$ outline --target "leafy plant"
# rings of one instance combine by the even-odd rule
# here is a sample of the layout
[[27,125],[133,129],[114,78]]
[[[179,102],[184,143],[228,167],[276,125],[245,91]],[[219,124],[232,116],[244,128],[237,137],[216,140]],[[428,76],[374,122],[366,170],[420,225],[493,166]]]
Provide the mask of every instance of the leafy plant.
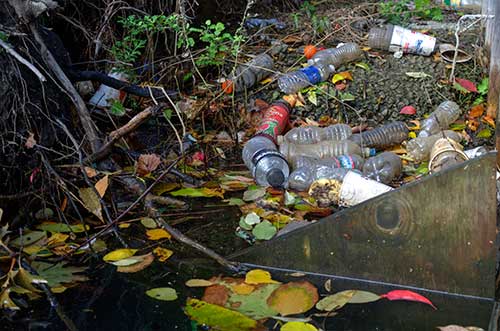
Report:
[[439,21],[443,20],[443,16],[441,8],[434,6],[430,0],[415,0],[414,4],[416,8],[412,9],[410,5],[411,1],[409,0],[388,0],[390,1],[383,2],[379,4],[379,12],[389,23],[396,24],[406,24],[413,17],[418,17],[424,19],[429,19]]

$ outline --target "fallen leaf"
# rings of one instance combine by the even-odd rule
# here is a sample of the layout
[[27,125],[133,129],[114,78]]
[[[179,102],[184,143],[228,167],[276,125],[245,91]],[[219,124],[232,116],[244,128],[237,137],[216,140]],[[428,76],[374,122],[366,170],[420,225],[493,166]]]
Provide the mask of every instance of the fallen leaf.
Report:
[[79,233],[84,232],[84,231],[89,229],[89,226],[84,226],[84,224],[82,224],[68,225],[64,223],[49,222],[45,222],[37,226],[37,230],[38,229],[54,233],[63,233],[70,232]]
[[254,212],[251,213],[245,216],[243,221],[248,225],[251,225],[249,226],[255,225],[261,222],[261,220],[259,216]]
[[492,134],[489,128],[486,128],[482,130],[476,135],[476,138],[486,138],[486,139],[491,137],[492,135]]
[[106,175],[95,184],[95,188],[99,194],[101,198],[104,197],[104,196],[109,184],[109,179],[108,175]]
[[29,273],[25,268],[20,267],[17,272],[14,278],[14,282],[21,287],[31,292],[40,292],[42,291],[37,288],[32,285],[34,284],[46,284],[49,282],[48,281],[38,276],[33,275]]
[[432,76],[424,72],[406,72],[405,74],[410,77],[413,78],[421,78],[432,77]]
[[102,221],[104,221],[102,215],[102,207],[99,198],[98,194],[95,193],[94,188],[80,188],[79,191],[79,195],[82,200],[83,206],[90,212],[96,216]]
[[267,78],[261,81],[260,84],[263,85],[270,84],[268,83],[272,82],[272,78],[270,77],[268,78]]
[[255,290],[255,287],[251,285],[245,283],[241,283],[231,287],[232,291],[237,294],[242,295],[247,295],[251,293]]
[[159,156],[156,154],[143,154],[139,156],[136,166],[136,171],[139,176],[145,176],[157,169],[160,164],[161,164],[161,160]]
[[317,290],[312,284],[306,281],[302,281],[300,282],[292,282],[282,285],[274,291],[268,299],[267,302],[269,306],[284,316],[303,313],[311,309],[315,305],[319,298]]
[[270,240],[277,232],[277,228],[270,222],[266,220],[264,220],[258,224],[253,228],[252,233],[257,240]]
[[472,82],[468,80],[460,78],[455,78],[455,82],[457,83],[466,90],[470,92],[477,93],[478,91],[476,85]]
[[149,290],[145,292],[148,296],[158,300],[165,301],[173,301],[177,299],[178,297],[176,292],[175,289],[168,287],[163,287],[161,288],[154,288]]
[[450,125],[450,129],[454,131],[462,131],[466,128],[466,124],[464,123],[453,123]]
[[280,284],[280,282],[273,280],[272,279],[271,274],[267,271],[260,269],[254,269],[246,273],[245,278],[245,283],[248,284],[269,284],[271,283],[276,284]]
[[1,292],[0,293],[0,308],[4,309],[19,310],[21,309],[11,300],[10,295],[11,289],[8,287],[7,287]]
[[350,93],[344,93],[340,92],[340,97],[341,101],[353,101],[355,100],[355,96]]
[[351,304],[357,304],[373,302],[377,301],[382,298],[378,295],[370,292],[358,290],[357,291],[356,289],[354,294],[351,298],[348,303]]
[[189,279],[185,284],[186,286],[191,287],[207,287],[213,285],[214,285],[214,283],[210,281],[203,279]]
[[146,268],[150,265],[151,265],[154,260],[154,257],[152,253],[148,254],[134,257],[134,259],[139,260],[134,264],[126,266],[120,266],[117,268],[117,272],[126,273],[133,273],[138,272]]
[[18,237],[10,242],[9,244],[13,246],[13,247],[17,247],[28,246],[47,238],[47,235],[45,231],[26,231],[23,235]]
[[[271,317],[276,315],[279,313],[267,305],[267,300],[270,296],[281,284],[260,284],[256,285],[253,285],[254,289],[251,293],[239,294],[233,291],[230,295],[224,307],[235,310],[251,318],[259,320]],[[232,285],[231,288],[235,286],[236,285]],[[249,287],[245,290],[248,291]]]
[[205,288],[204,295],[203,294],[202,300],[209,303],[214,304],[221,306],[225,305],[229,297],[229,290],[226,286],[218,284],[215,284]]
[[343,71],[345,72],[341,72],[334,75],[332,79],[332,83],[336,84],[336,83],[344,80],[348,80],[352,81],[353,79],[352,74],[348,71]]
[[409,105],[402,108],[399,113],[402,114],[408,115],[412,115],[416,114],[416,110],[414,106]]
[[224,194],[223,190],[219,189],[211,189],[203,187],[201,188],[185,188],[169,193],[173,196],[195,197],[218,197],[222,199],[224,199],[223,192]]
[[327,311],[331,311],[336,310],[341,308],[349,302],[353,297],[356,291],[354,290],[345,290],[347,291],[342,291],[329,296],[325,297],[318,302],[317,301],[316,307],[318,310]]
[[347,89],[347,84],[343,83],[339,83],[335,85],[335,89],[339,91],[341,91],[345,89],[346,87]]
[[489,85],[489,79],[488,77],[484,77],[481,82],[477,87],[479,93],[483,95],[487,94],[488,93]]
[[150,229],[146,231],[146,235],[147,235],[149,240],[172,239],[171,238],[171,234],[165,230],[161,228],[157,229]]
[[147,217],[145,217],[140,220],[142,221],[140,221],[143,226],[149,229],[154,229],[158,227],[158,226],[155,220],[151,218]]
[[332,286],[331,288],[332,284],[332,280],[330,279],[329,278],[326,282],[325,280],[324,287],[327,292],[331,292]]
[[68,266],[61,262],[54,265],[49,263],[38,261],[32,262],[32,266],[37,272],[39,277],[47,281],[47,283],[52,289],[57,288],[61,292],[65,290],[67,286],[72,284],[76,282],[81,282],[89,279],[85,276],[79,274],[85,271],[85,267],[80,267]]
[[406,290],[394,290],[380,296],[381,298],[385,298],[392,301],[394,300],[398,300],[413,301],[424,303],[428,305],[429,305],[436,310],[438,309],[433,305],[431,301],[425,297],[419,294],[412,291]]
[[479,105],[475,105],[477,106],[472,107],[468,114],[469,118],[477,118],[483,115],[484,111],[485,111],[483,103]]
[[370,67],[367,63],[363,62],[359,62],[355,63],[355,65],[356,66],[368,71],[369,69],[370,71]]
[[70,236],[68,234],[60,233],[55,232],[57,233],[53,233],[50,238],[48,238],[47,242],[47,246],[59,245],[60,244],[64,243],[69,237]]
[[482,121],[486,123],[492,127],[495,128],[496,124],[495,121],[496,120],[488,115],[487,115],[482,118]]
[[160,247],[156,247],[153,251],[154,254],[157,255],[159,261],[161,262],[165,262],[169,257],[173,255],[173,251],[170,250],[165,248]]
[[159,183],[156,185],[154,187],[152,191],[155,195],[161,195],[164,193],[172,191],[175,189],[179,188],[181,186],[177,183],[174,183],[171,182],[167,183]]
[[125,229],[130,227],[132,225],[129,223],[121,223],[117,226],[121,229]]
[[203,324],[220,331],[262,331],[267,329],[262,324],[238,312],[202,301],[191,298],[187,300],[186,307],[184,308],[185,312],[191,319],[196,321],[199,325]]
[[27,139],[26,140],[25,147],[29,149],[33,148],[36,144],[36,140],[34,138],[34,134],[31,132],[29,132],[29,135]]
[[85,167],[84,169],[86,173],[86,175],[90,178],[92,178],[98,175],[98,172],[94,169],[89,167]]
[[114,261],[116,261],[128,258],[134,255],[138,250],[137,249],[121,248],[123,249],[118,249],[111,252],[107,254],[103,257],[103,260],[107,262]]
[[231,198],[227,200],[224,201],[227,201],[229,206],[240,206],[245,204],[245,203],[242,199],[236,198]]
[[288,322],[283,325],[280,330],[281,331],[317,331],[318,329],[311,324],[310,323],[300,322],[295,322],[291,321],[293,322]]
[[315,91],[311,91],[307,93],[308,97],[308,101],[312,104],[316,106],[317,106],[318,102],[317,101],[317,95]]
[[262,187],[259,187],[255,189],[250,189],[244,192],[243,196],[243,200],[248,202],[249,201],[254,201],[261,198],[265,196],[266,192],[266,189]]

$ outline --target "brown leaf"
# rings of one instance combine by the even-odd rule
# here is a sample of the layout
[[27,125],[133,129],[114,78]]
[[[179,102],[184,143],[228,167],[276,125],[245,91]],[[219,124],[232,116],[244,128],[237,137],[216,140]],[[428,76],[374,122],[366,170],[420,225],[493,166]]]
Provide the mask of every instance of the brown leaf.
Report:
[[99,194],[101,198],[104,196],[109,184],[109,179],[108,175],[106,175],[95,184],[95,188]]
[[128,266],[121,266],[117,268],[118,273],[119,272],[126,273],[134,273],[142,270],[149,266],[154,260],[154,256],[151,252],[149,254],[141,256],[137,256],[134,258],[142,258],[142,261],[139,262]]
[[161,161],[160,157],[156,154],[143,154],[141,155],[140,155],[136,165],[136,170],[138,175],[141,176],[145,176],[157,169],[158,166],[160,165]]
[[29,149],[33,148],[36,144],[36,140],[34,138],[34,134],[30,132],[29,131],[29,136],[26,141],[25,146],[25,147]]
[[482,105],[478,105],[471,108],[468,115],[470,119],[477,118],[483,115],[484,111],[485,111],[484,106],[484,105],[480,104]]
[[303,313],[314,307],[319,298],[317,289],[310,283],[306,281],[299,282],[292,282],[282,285],[271,294],[271,295],[267,300],[269,307],[277,311],[283,316],[295,314]]
[[102,207],[99,200],[99,196],[95,193],[94,188],[80,188],[79,190],[79,194],[85,208],[96,216],[102,221],[103,221],[102,212]]
[[86,173],[89,178],[93,178],[93,177],[97,176],[98,172],[94,169],[89,167],[86,167],[84,168]]
[[229,296],[229,292],[228,288],[222,285],[213,285],[206,288],[203,296],[201,300],[209,303],[221,306],[225,305],[227,301]]

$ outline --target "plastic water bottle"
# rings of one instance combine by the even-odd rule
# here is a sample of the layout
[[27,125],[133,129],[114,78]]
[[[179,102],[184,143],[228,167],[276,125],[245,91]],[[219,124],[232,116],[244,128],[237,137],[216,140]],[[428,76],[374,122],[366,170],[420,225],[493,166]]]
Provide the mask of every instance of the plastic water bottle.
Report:
[[401,51],[404,53],[410,53],[427,56],[431,55],[436,50],[436,38],[401,27],[401,26],[388,25],[382,28],[375,27],[370,30],[368,38],[368,44],[370,48],[385,50],[392,52],[397,52]]
[[333,179],[337,180],[341,182],[345,176],[352,169],[338,168],[332,168],[324,166],[317,166],[312,168],[308,167],[302,167],[298,168],[291,173],[288,182],[289,188],[299,191],[307,191],[313,182],[319,179]]
[[384,152],[368,159],[365,163],[363,167],[363,174],[367,177],[376,180],[385,184],[389,184],[394,178],[399,177],[402,171],[402,162],[400,158],[397,154],[390,152]]
[[429,160],[431,150],[436,141],[441,138],[446,137],[458,142],[462,141],[462,136],[458,133],[450,130],[446,130],[440,133],[427,137],[418,137],[409,141],[407,144],[406,149],[409,156],[416,162],[420,162],[424,161]]
[[465,155],[470,159],[476,158],[486,154],[488,153],[488,151],[485,147],[481,146],[475,148],[467,150],[464,151]]
[[339,45],[335,48],[331,48],[320,51],[315,54],[312,58],[308,60],[308,65],[312,66],[319,64],[324,64],[333,65],[335,69],[339,68],[342,65],[356,60],[360,58],[363,54],[363,52],[359,46],[355,43],[347,43]]
[[[348,138],[352,135],[352,130],[349,125],[345,124],[336,124],[323,128],[315,126],[306,126],[294,128],[287,132],[283,137],[283,139],[290,143],[301,144],[312,144],[317,143],[321,141],[328,140],[332,141],[335,140],[344,140]],[[279,138],[277,143],[281,144],[281,139]]]
[[282,76],[278,79],[278,85],[281,91],[287,94],[295,93],[306,87],[317,84],[321,82],[326,81],[331,74],[336,70],[332,65],[318,64],[317,65],[308,67],[286,74]]
[[274,62],[271,56],[267,54],[260,54],[250,61],[237,67],[232,75],[226,79],[222,85],[223,90],[228,94],[235,92],[240,92],[253,86],[271,74],[274,66]]
[[372,130],[367,131],[357,134],[353,134],[349,139],[355,142],[361,146],[372,147],[378,149],[384,149],[384,148],[399,144],[408,138],[409,131],[405,123],[401,122],[394,122],[378,127]]
[[436,134],[442,130],[447,129],[451,123],[455,122],[459,117],[461,112],[458,104],[452,101],[443,101],[437,108],[429,117],[421,122],[421,130],[418,136],[421,137],[427,137]]
[[288,164],[284,157],[279,153],[275,143],[278,135],[282,134],[288,122],[290,107],[285,101],[273,103],[266,111],[257,131],[257,135],[248,141],[244,146],[242,156],[244,163],[251,172],[257,184],[263,186],[271,186],[276,188],[280,188],[284,187],[290,172]]
[[341,155],[336,157],[330,158],[320,159],[308,156],[301,155],[296,157],[291,164],[293,169],[296,169],[304,167],[307,168],[312,168],[318,166],[325,166],[331,168],[360,169],[359,170],[363,169],[364,160],[361,156],[353,154],[355,155]]
[[362,156],[368,156],[374,153],[374,151],[367,148],[363,149],[357,144],[355,142],[348,140],[344,140],[340,141],[324,141],[314,144],[307,144],[303,145],[299,144],[289,143],[285,141],[280,145],[279,150],[288,161],[293,163],[295,158],[299,156],[308,156],[321,159],[326,158],[332,158],[341,155],[352,155],[354,154]]
[[[88,103],[93,106],[100,108],[108,108],[112,106],[115,101],[123,102],[127,95],[125,91],[115,89],[104,84],[101,84],[95,94],[91,98]],[[124,81],[128,81],[128,76],[124,73],[119,71],[115,68],[112,68],[108,75],[113,78]]]

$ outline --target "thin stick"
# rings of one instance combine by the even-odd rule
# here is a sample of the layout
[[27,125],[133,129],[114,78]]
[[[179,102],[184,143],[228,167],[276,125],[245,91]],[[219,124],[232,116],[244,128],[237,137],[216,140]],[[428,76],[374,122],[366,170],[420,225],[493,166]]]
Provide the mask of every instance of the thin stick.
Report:
[[48,81],[47,80],[43,74],[32,64],[21,56],[21,55],[15,51],[11,45],[5,42],[1,39],[0,40],[0,46],[1,46],[10,54],[23,64],[29,69],[37,76],[40,81],[44,82]]

